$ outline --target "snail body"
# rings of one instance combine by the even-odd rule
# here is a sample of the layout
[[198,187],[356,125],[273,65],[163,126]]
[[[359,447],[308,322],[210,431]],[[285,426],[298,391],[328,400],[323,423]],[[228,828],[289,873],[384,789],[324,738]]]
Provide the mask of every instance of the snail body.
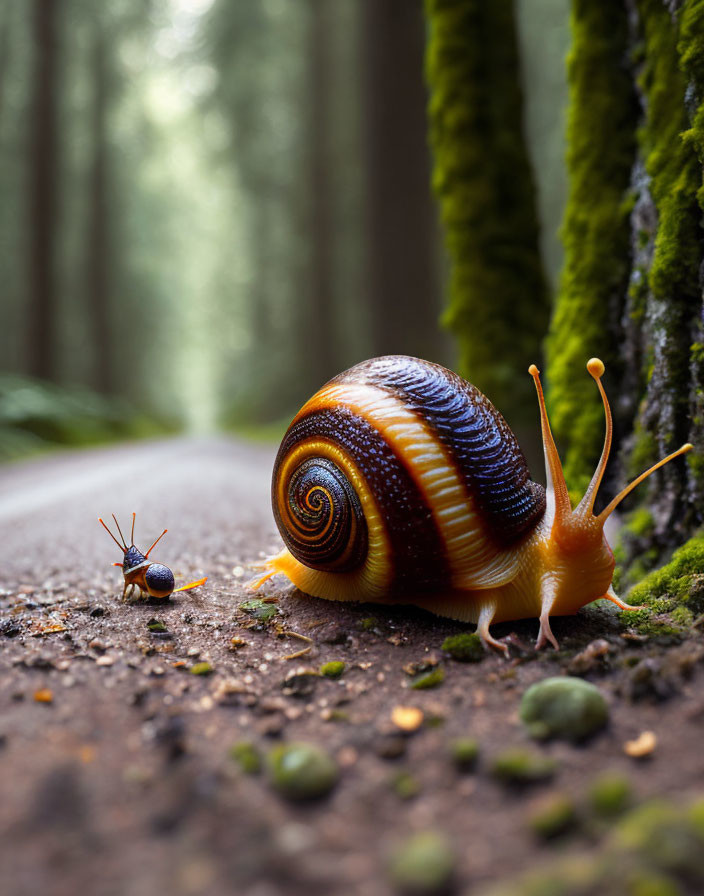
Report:
[[532,481],[520,446],[502,415],[477,388],[438,364],[403,356],[388,356],[361,363],[331,380],[302,407],[285,434],[274,465],[271,506],[286,549],[266,562],[266,572],[256,584],[281,571],[303,592],[320,598],[417,605],[443,616],[476,624],[484,644],[508,650],[489,633],[489,623],[539,616],[538,646],[557,643],[550,629],[549,616],[570,614],[594,600],[605,597],[624,609],[632,609],[617,598],[611,587],[615,560],[602,531],[606,518],[623,497],[654,469],[692,447],[687,444],[637,479],[597,517],[592,508],[606,463],[611,441],[611,416],[600,378],[605,367],[595,358],[587,364],[603,398],[608,432],[601,460],[581,504],[572,511],[557,450],[551,434],[537,368],[530,367],[538,395],[547,474],[547,488]]

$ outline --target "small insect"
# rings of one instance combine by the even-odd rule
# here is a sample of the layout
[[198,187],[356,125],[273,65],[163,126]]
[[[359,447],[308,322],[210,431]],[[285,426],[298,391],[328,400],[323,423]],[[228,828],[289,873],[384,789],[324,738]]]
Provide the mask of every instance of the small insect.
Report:
[[163,531],[146,553],[142,553],[134,544],[134,530],[136,513],[132,513],[131,545],[127,546],[114,512],[112,515],[122,542],[121,545],[100,517],[99,521],[124,555],[123,562],[112,564],[122,568],[125,583],[123,591],[123,599],[127,596],[128,588],[131,596],[135,587],[139,589],[140,596],[165,599],[175,592],[188,590],[201,585],[207,581],[207,577],[174,589],[175,582],[173,572],[163,564],[151,562],[148,559],[150,553],[168,530]]

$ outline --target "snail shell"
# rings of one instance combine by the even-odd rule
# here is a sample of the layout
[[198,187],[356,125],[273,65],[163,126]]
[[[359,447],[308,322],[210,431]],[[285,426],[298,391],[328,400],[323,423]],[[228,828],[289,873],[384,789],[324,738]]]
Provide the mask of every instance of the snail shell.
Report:
[[290,554],[309,571],[301,589],[316,596],[337,599],[398,600],[495,586],[510,578],[519,552],[514,549],[536,526],[546,511],[545,488],[531,480],[524,456],[505,419],[478,389],[440,365],[407,356],[387,356],[366,361],[332,379],[304,405],[287,431],[275,461],[271,498],[277,526]]

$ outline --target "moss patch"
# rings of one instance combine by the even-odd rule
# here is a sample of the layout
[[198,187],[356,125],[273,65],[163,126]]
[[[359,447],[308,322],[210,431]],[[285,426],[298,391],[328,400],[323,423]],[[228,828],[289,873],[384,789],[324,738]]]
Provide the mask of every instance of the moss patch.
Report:
[[478,634],[475,632],[471,633],[462,633],[448,637],[443,641],[441,649],[447,653],[455,660],[462,662],[480,662],[485,656],[485,652]]
[[489,890],[487,896],[534,896],[578,894],[618,893],[633,896],[675,896],[679,893],[704,892],[704,802],[699,802],[687,809],[664,803],[654,802],[631,811],[618,824],[604,846],[594,855],[574,855],[556,860],[551,866],[520,876]]
[[608,720],[608,706],[599,689],[589,682],[575,677],[558,676],[548,678],[533,685],[526,691],[521,701],[520,716],[532,736],[541,739],[555,737],[578,741],[590,736],[605,726]]

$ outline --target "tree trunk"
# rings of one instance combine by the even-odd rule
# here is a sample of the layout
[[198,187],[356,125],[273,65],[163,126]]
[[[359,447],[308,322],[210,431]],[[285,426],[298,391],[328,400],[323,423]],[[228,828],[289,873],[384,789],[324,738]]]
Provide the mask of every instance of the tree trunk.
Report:
[[539,250],[535,190],[523,133],[522,105],[513,0],[426,0],[429,34],[426,69],[430,89],[430,133],[434,156],[433,184],[440,203],[450,262],[450,302],[444,321],[459,341],[461,372],[488,395],[517,429],[526,424],[534,429],[535,401],[527,368],[536,357],[548,323],[549,303]]
[[367,299],[369,303],[373,352],[377,355],[396,352],[437,359],[441,349],[437,321],[439,309],[434,217],[430,187],[430,166],[427,148],[426,93],[422,76],[425,38],[421,1],[415,0],[363,0],[361,18],[363,55],[360,64],[362,74],[367,223]]
[[[675,3],[664,0],[573,0],[573,47],[570,60],[571,109],[568,142],[570,197],[564,228],[566,267],[550,337],[550,369],[555,429],[568,443],[566,468],[573,484],[584,485],[598,457],[604,427],[597,395],[587,376],[579,386],[580,366],[591,354],[602,353],[613,362],[613,375],[608,383],[621,432],[619,486],[686,441],[693,442],[694,452],[663,467],[630,501],[639,510],[627,519],[623,540],[629,558],[638,557],[640,573],[681,542],[702,523],[704,511],[704,312],[702,281],[704,254],[702,163],[704,156],[704,53],[701,42],[704,25],[704,5],[694,0]],[[608,482],[602,500],[607,500],[616,483]]]
[[50,380],[57,379],[56,336],[56,289],[54,267],[55,232],[57,216],[57,174],[58,136],[57,127],[58,25],[62,0],[34,0],[32,22],[35,59],[33,81],[33,98],[31,115],[30,176],[30,239],[28,257],[28,319],[29,323],[27,353],[29,370],[35,376]]
[[316,390],[337,372],[335,365],[334,277],[333,270],[334,236],[334,220],[330,172],[329,131],[329,107],[330,99],[328,85],[332,61],[330,55],[328,12],[329,0],[311,0],[311,16],[309,42],[309,99],[310,105],[309,158],[311,261],[309,270],[308,307],[302,318],[306,323],[305,330],[301,335],[302,366],[309,371],[311,389]]
[[107,114],[109,99],[109,77],[106,42],[97,11],[94,27],[92,73],[93,78],[92,129],[93,152],[88,185],[89,199],[86,240],[86,285],[87,313],[92,325],[92,346],[94,354],[94,388],[105,395],[114,392],[112,356],[114,336],[112,332],[110,308],[110,278],[109,273],[110,245],[109,222],[110,218],[109,197],[109,171],[107,121]]

